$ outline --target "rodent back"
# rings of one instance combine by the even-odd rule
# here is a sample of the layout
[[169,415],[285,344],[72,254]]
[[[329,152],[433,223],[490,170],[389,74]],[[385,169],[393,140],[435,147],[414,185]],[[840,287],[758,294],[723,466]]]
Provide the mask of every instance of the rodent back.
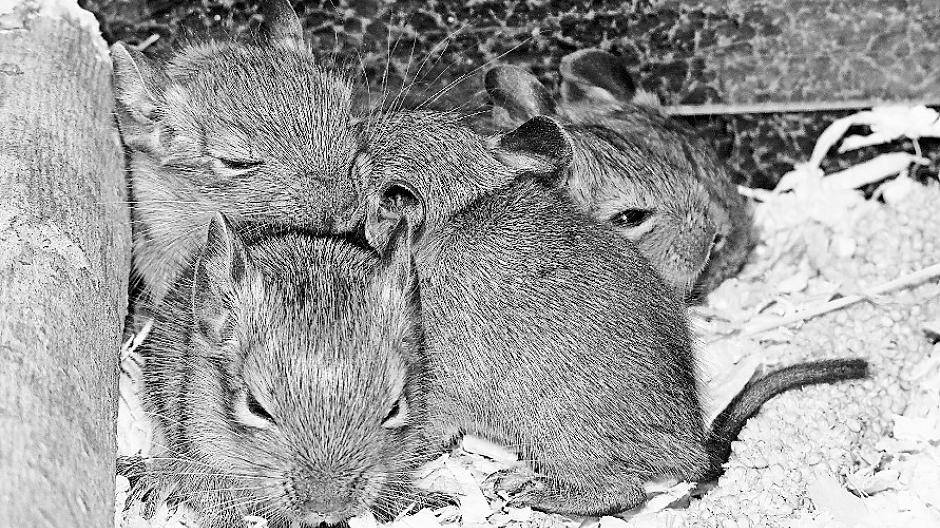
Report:
[[224,228],[210,226],[208,246],[202,257],[176,284],[163,311],[156,315],[153,338],[145,351],[145,384],[147,405],[159,414],[172,455],[191,461],[201,469],[229,478],[247,491],[239,494],[242,503],[295,519],[337,522],[388,500],[386,488],[403,480],[414,465],[413,453],[419,449],[416,436],[424,411],[420,321],[406,287],[396,278],[400,275],[369,252],[341,240],[289,233],[244,244],[234,235],[219,234]]
[[[481,198],[453,217],[436,238],[420,242],[417,259],[431,360],[438,375],[430,398],[432,424],[436,420],[519,447],[524,457],[535,458],[537,466],[552,472],[599,467],[605,474],[617,458],[645,476],[694,472],[705,461],[701,442],[703,433],[687,325],[681,309],[640,255],[615,234],[593,228],[560,196],[536,182],[521,181]],[[605,431],[598,439],[591,431]]]
[[[467,157],[464,143],[440,142],[443,152],[430,160],[409,154],[440,135],[415,121],[404,136],[412,142],[388,168],[378,157],[371,168],[377,174],[423,174],[430,182],[467,171],[468,167],[496,166],[501,173],[516,174],[505,183],[476,197],[438,222],[429,222],[416,243],[416,261],[432,376],[431,380],[429,428],[443,437],[456,431],[475,432],[517,447],[538,466],[584,472],[584,467],[616,465],[612,458],[630,456],[626,464],[648,474],[693,474],[706,462],[703,445],[704,431],[695,385],[693,359],[683,309],[631,243],[580,214],[562,192],[552,187],[544,174],[520,174],[512,164],[524,156],[540,159],[541,148],[517,138],[499,143],[500,147],[474,150],[485,162]],[[536,121],[542,139],[564,133],[549,118]],[[606,432],[601,442],[589,432],[596,428]],[[488,182],[492,175],[476,174],[474,178]]]

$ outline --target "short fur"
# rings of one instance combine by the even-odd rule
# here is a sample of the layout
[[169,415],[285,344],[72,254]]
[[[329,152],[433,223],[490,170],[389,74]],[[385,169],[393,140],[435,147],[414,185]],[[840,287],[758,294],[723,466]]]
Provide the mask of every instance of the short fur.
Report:
[[[372,181],[404,182],[417,191],[431,194],[412,201],[371,202],[383,212],[369,217],[384,222],[395,206],[409,220],[420,219],[426,206],[428,220],[414,247],[429,358],[428,439],[439,448],[463,433],[477,434],[518,450],[542,476],[540,487],[527,495],[527,504],[545,511],[585,515],[600,515],[628,509],[645,500],[643,482],[664,477],[693,480],[713,475],[723,460],[715,458],[733,440],[724,433],[736,430],[776,389],[864,375],[864,369],[822,369],[813,377],[781,377],[756,382],[743,394],[715,438],[705,426],[695,380],[695,367],[684,309],[630,242],[607,229],[600,229],[543,176],[519,174],[499,159],[516,160],[457,125],[404,116],[369,145]],[[454,178],[506,182],[450,211],[440,208]],[[558,139],[545,126],[545,156],[557,149]],[[535,141],[525,151],[537,154]],[[366,226],[366,233],[374,233],[377,226]]]
[[[423,459],[424,450],[417,434],[425,419],[425,362],[419,312],[413,293],[410,249],[403,243],[380,260],[372,251],[340,238],[316,237],[298,232],[265,235],[247,244],[218,218],[209,229],[209,239],[201,255],[173,285],[140,352],[144,359],[144,402],[162,433],[163,455],[152,459],[150,476],[172,489],[171,497],[188,502],[205,515],[208,526],[240,526],[244,514],[264,515],[273,527],[316,526],[320,521],[336,522],[371,509],[382,518],[398,512],[411,502],[425,499],[410,486],[411,472]],[[388,426],[396,408],[401,414],[394,425]],[[252,412],[249,394],[259,402]]]
[[[706,293],[739,270],[753,245],[750,214],[745,200],[737,193],[727,170],[702,142],[654,107],[634,102],[636,90],[618,58],[598,50],[583,50],[565,57],[561,69],[566,103],[557,107],[546,90],[532,74],[511,66],[499,66],[487,72],[486,81],[498,122],[514,124],[537,115],[550,115],[559,120],[574,142],[574,160],[562,181],[575,202],[591,217],[610,226],[634,242],[681,299]],[[634,220],[620,213],[649,211],[649,217]]]
[[116,43],[112,49],[115,91],[123,140],[130,151],[130,176],[133,199],[135,267],[153,304],[158,304],[184,263],[205,237],[204,227],[218,210],[236,221],[253,221],[328,230],[334,217],[354,204],[358,193],[348,176],[359,145],[350,120],[350,88],[342,77],[317,65],[311,52],[302,45],[299,22],[288,3],[280,1],[267,2],[271,22],[283,25],[276,27],[263,26],[258,43],[208,42],[184,46],[163,63],[154,63]]

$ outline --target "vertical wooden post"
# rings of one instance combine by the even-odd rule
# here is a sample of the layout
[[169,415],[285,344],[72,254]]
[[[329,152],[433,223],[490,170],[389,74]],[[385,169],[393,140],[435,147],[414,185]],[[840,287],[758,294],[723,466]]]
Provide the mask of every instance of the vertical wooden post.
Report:
[[127,304],[130,239],[121,147],[113,121],[109,57],[93,15],[78,8],[75,0],[9,0],[0,4],[0,527],[104,527],[114,523],[115,422],[119,347]]

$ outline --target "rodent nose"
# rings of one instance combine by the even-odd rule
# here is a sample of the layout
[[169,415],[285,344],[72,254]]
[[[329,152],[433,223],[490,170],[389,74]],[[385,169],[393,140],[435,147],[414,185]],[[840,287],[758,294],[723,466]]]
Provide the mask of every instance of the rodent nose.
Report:
[[332,514],[346,510],[352,502],[352,495],[349,488],[342,483],[334,481],[310,480],[295,482],[294,488],[296,492],[300,509],[312,513],[327,517]]

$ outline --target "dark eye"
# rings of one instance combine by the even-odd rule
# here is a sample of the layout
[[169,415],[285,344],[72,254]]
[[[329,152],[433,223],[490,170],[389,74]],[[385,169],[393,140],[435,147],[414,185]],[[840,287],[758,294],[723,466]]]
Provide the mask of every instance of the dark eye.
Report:
[[712,247],[712,248],[716,249],[720,249],[723,243],[723,237],[720,233],[716,233],[713,238]]
[[404,397],[399,397],[394,403],[385,417],[382,422],[383,427],[391,429],[397,429],[406,426],[407,410],[407,406],[403,398]]
[[611,217],[610,222],[619,227],[636,227],[640,225],[644,222],[651,216],[653,211],[644,209],[627,209]]
[[407,183],[402,181],[396,181],[389,184],[382,193],[382,204],[392,210],[400,211],[406,207],[416,205],[419,201],[417,191],[414,187]]
[[256,168],[262,164],[262,162],[257,160],[241,159],[227,158],[217,157],[218,161],[227,169],[235,171],[244,171]]
[[246,401],[249,412],[258,417],[268,421],[274,423],[274,419],[270,414],[257,400],[249,390],[246,396]]

